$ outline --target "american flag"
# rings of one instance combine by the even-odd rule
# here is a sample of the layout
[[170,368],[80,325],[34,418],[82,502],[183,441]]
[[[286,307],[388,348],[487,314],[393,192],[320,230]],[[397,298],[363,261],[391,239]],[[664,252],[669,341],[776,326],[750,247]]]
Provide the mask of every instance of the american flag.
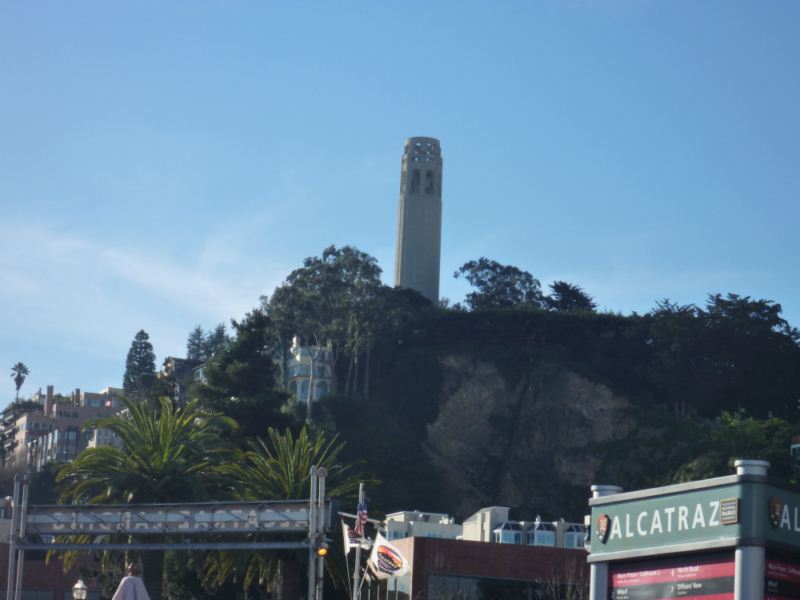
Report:
[[364,529],[368,519],[366,499],[358,504],[357,515],[355,524],[354,528],[354,532],[361,537],[365,537],[365,533]]

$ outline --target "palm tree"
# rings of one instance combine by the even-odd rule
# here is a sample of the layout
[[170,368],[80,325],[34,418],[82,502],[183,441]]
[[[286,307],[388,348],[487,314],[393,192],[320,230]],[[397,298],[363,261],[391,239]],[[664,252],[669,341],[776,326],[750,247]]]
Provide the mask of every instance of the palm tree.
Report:
[[329,441],[321,430],[311,434],[305,425],[295,438],[288,428],[282,433],[273,428],[268,429],[269,443],[260,437],[249,441],[249,450],[240,451],[236,460],[221,467],[219,471],[235,482],[238,498],[243,500],[284,499],[304,498],[308,496],[310,485],[310,470],[313,465],[327,468],[326,490],[330,496],[346,496],[358,490],[360,480],[349,476],[354,465],[341,463],[337,460],[345,445],[336,435]]
[[14,380],[16,387],[16,396],[15,400],[18,401],[19,399],[19,391],[29,373],[28,367],[22,362],[19,362],[12,366],[11,371],[12,371],[11,376]]
[[[328,441],[322,431],[311,434],[304,425],[296,438],[288,428],[282,433],[273,428],[268,429],[268,440],[258,438],[249,441],[247,450],[238,450],[235,460],[221,466],[219,471],[227,478],[238,499],[246,501],[272,499],[296,499],[308,497],[310,486],[310,472],[312,465],[327,468],[326,495],[338,497],[355,496],[362,478],[352,472],[353,465],[340,462],[339,457],[345,443],[339,443],[336,435]],[[231,553],[217,552],[209,554],[206,563],[206,580],[220,584],[239,571],[243,573],[244,589],[249,589],[258,582],[266,582],[277,599],[285,598],[290,588],[299,582],[299,554],[290,552],[266,553],[254,553],[242,562],[242,557]]]
[[[99,504],[110,503],[145,503],[201,501],[220,493],[222,481],[216,467],[230,456],[229,448],[220,441],[220,433],[236,427],[235,422],[224,416],[206,411],[193,402],[177,408],[166,398],[160,398],[158,407],[123,399],[126,410],[121,414],[88,422],[86,427],[105,429],[114,433],[120,439],[120,447],[104,446],[86,449],[76,459],[59,470],[56,481],[66,482],[60,496],[62,502]],[[153,599],[160,600],[163,580],[163,552],[145,552],[144,579]]]

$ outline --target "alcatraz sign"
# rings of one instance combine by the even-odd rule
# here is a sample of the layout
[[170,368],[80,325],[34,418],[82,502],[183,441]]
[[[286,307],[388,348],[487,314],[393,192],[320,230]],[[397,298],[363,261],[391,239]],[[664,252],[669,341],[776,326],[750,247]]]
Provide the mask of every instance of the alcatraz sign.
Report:
[[734,540],[740,535],[741,505],[739,486],[727,486],[688,492],[593,506],[592,513],[592,556],[694,543],[713,542],[725,546],[725,540]]
[[30,506],[25,525],[29,534],[48,535],[75,535],[87,533],[155,534],[160,533],[270,533],[306,532],[308,528],[308,501],[286,501],[265,503],[253,502],[221,503],[159,504],[131,506],[96,505],[64,506]]
[[727,500],[713,500],[706,503],[699,502],[688,505],[669,506],[662,509],[641,510],[633,515],[627,512],[623,517],[612,518],[604,513],[598,518],[597,527],[598,540],[602,543],[616,539],[640,537],[692,530],[699,528],[703,529],[722,525],[738,523],[738,498]]

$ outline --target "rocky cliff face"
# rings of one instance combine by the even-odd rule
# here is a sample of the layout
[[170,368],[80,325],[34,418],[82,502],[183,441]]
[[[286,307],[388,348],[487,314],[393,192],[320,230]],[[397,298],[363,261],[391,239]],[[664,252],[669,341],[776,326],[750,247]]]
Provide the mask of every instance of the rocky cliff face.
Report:
[[461,516],[470,514],[481,507],[495,504],[519,508],[523,519],[539,514],[546,518],[581,518],[585,511],[590,486],[605,472],[604,463],[615,444],[634,434],[637,427],[630,401],[606,387],[554,363],[544,362],[532,364],[522,373],[515,373],[513,381],[495,365],[466,355],[448,355],[441,360],[443,379],[438,418],[427,429],[426,449],[430,458],[439,469],[457,502],[455,512]]

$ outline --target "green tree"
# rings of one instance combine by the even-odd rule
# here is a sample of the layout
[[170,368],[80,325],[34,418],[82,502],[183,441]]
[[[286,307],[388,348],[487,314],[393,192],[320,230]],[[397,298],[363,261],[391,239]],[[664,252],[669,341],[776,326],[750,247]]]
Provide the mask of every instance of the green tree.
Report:
[[144,330],[140,330],[135,336],[126,358],[126,367],[123,379],[123,388],[126,395],[132,398],[140,397],[146,397],[152,387],[155,377],[155,356],[152,345],[149,340],[149,336]]
[[676,415],[687,418],[698,415],[709,419],[723,410],[732,411],[744,410],[749,414],[763,418],[771,414],[788,418],[795,410],[795,400],[800,394],[800,351],[794,331],[782,317],[780,305],[767,300],[754,300],[734,294],[709,296],[705,309],[690,305],[684,306],[665,300],[646,316],[648,347],[652,361],[649,369],[655,395],[662,403],[674,405]]
[[731,474],[734,468],[734,462],[739,459],[756,459],[770,461],[770,475],[782,479],[793,479],[797,473],[797,463],[788,450],[793,435],[797,434],[797,426],[778,418],[760,419],[745,416],[741,413],[724,412],[712,426],[708,436],[704,436],[694,459],[678,468],[673,479],[678,482],[695,480]]
[[721,321],[736,324],[739,330],[749,335],[757,335],[769,331],[783,334],[798,342],[798,331],[790,326],[782,316],[782,305],[766,299],[754,300],[747,296],[729,293],[724,297],[720,293],[709,295],[706,308],[707,319],[712,323]]
[[294,270],[268,301],[264,301],[265,308],[276,326],[276,340],[280,355],[285,360],[294,334],[306,340],[330,341],[332,345],[335,377],[343,365],[347,373],[343,383],[337,378],[334,386],[348,392],[357,376],[358,360],[369,349],[372,338],[371,331],[381,316],[376,308],[376,298],[383,287],[380,280],[381,270],[375,258],[350,246],[339,248],[331,246],[324,250],[321,257],[306,257],[302,268]]
[[19,393],[20,389],[29,373],[28,367],[22,362],[18,362],[12,366],[11,371],[11,377],[13,378],[16,388],[16,396],[15,400],[19,401]]
[[671,406],[676,417],[687,419],[699,413],[704,414],[710,409],[714,415],[720,411],[710,408],[716,401],[719,394],[719,383],[715,373],[709,368],[708,337],[702,311],[693,305],[681,305],[664,298],[647,316],[647,338],[652,357],[649,373],[657,399],[666,406]]
[[563,281],[556,281],[549,285],[551,293],[545,300],[547,305],[551,310],[560,311],[573,311],[580,310],[592,312],[596,310],[597,306],[592,297],[587,294],[580,286]]
[[[193,403],[177,408],[166,398],[159,398],[158,407],[123,399],[127,415],[107,417],[89,422],[85,427],[106,429],[118,436],[122,447],[104,446],[86,449],[71,463],[64,465],[55,478],[64,484],[59,498],[63,502],[81,504],[183,502],[198,501],[221,496],[223,483],[217,471],[218,466],[230,458],[230,448],[220,440],[221,434],[237,425],[230,419],[208,411]],[[163,580],[163,554],[159,552],[145,552],[144,575],[147,587],[154,599],[160,598]]]
[[545,307],[540,282],[529,273],[521,270],[514,266],[504,265],[489,259],[482,257],[476,261],[470,261],[461,266],[454,274],[455,278],[463,277],[477,290],[467,294],[465,300],[471,310],[480,310],[506,308],[522,305],[526,305],[538,308]]
[[[354,497],[361,479],[353,471],[353,465],[342,462],[340,456],[344,446],[335,436],[328,440],[322,431],[311,432],[303,426],[296,438],[288,428],[282,433],[273,428],[268,428],[268,439],[257,438],[250,441],[247,449],[238,451],[236,458],[220,467],[220,472],[227,477],[238,499],[246,501],[273,499],[294,499],[307,497],[310,489],[310,472],[312,465],[326,468],[326,496],[340,498]],[[242,569],[244,589],[249,589],[259,581],[268,582],[269,591],[279,600],[287,598],[288,588],[298,585],[301,563],[306,557],[295,552],[252,553],[242,562],[242,557],[223,552],[210,554],[206,566],[207,578],[220,584]]]
[[787,416],[789,403],[793,404],[800,392],[800,350],[798,334],[783,318],[781,305],[769,300],[756,300],[734,294],[715,294],[709,296],[703,316],[708,366],[717,379],[721,395],[728,401],[727,410],[744,410],[755,416],[766,417],[768,413]]
[[189,335],[187,339],[186,358],[190,360],[199,360],[204,361],[207,357],[205,350],[205,337],[204,332],[201,326],[197,325]]
[[210,358],[227,347],[231,341],[227,333],[225,325],[221,323],[206,335],[204,343],[204,353],[206,358]]
[[310,483],[310,470],[313,465],[327,468],[327,494],[333,497],[351,497],[362,479],[356,479],[353,474],[353,465],[340,462],[340,456],[345,444],[335,435],[329,440],[323,431],[310,432],[305,425],[296,436],[287,428],[283,432],[271,427],[267,429],[268,440],[259,437],[249,441],[247,449],[238,451],[235,460],[220,467],[220,471],[233,482],[237,497],[242,500],[285,499],[301,498],[308,495]]
[[205,361],[226,348],[232,342],[223,323],[221,323],[212,330],[206,333],[200,325],[196,326],[189,335],[187,339],[187,344],[186,357],[191,360],[198,360]]
[[274,328],[270,319],[263,311],[256,309],[247,314],[241,322],[234,322],[235,337],[228,345],[208,360],[204,369],[205,383],[195,385],[190,394],[196,395],[205,406],[214,411],[228,415],[239,423],[238,434],[243,437],[258,435],[271,425],[287,424],[286,417],[280,412],[288,396],[276,388],[276,368],[273,358],[273,349],[275,341]]

